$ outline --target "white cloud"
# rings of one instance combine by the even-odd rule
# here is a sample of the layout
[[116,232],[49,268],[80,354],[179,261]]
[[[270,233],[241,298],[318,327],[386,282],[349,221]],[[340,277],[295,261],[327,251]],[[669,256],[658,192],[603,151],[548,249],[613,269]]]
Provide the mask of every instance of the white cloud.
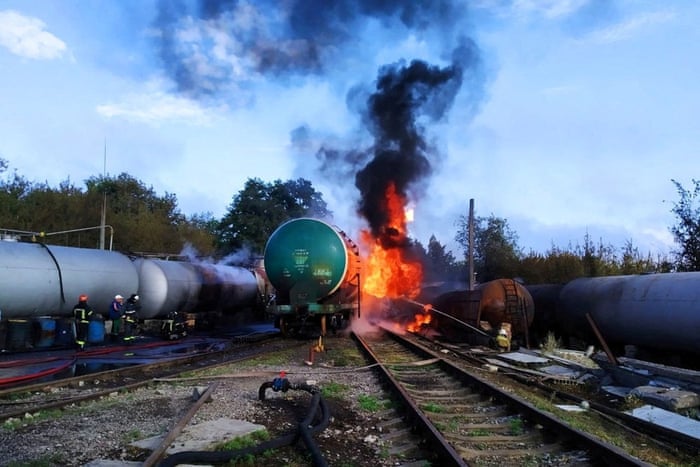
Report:
[[531,14],[540,15],[548,19],[555,19],[565,17],[576,11],[588,2],[586,0],[517,0],[513,2],[512,8],[516,17],[528,16]]
[[133,94],[126,97],[123,102],[99,105],[96,110],[101,115],[109,118],[120,117],[130,121],[144,122],[155,125],[167,121],[184,121],[195,124],[202,125],[210,123],[213,117],[212,113],[194,101],[169,95],[162,92],[147,94]]
[[0,45],[6,48],[12,53],[23,57],[35,59],[53,59],[61,57],[67,50],[66,44],[54,35],[46,31],[44,22],[36,18],[25,16],[13,10],[0,11]]
[[674,19],[677,15],[672,11],[657,11],[638,15],[623,22],[621,22],[610,27],[593,32],[587,39],[591,41],[603,44],[617,42],[630,39],[639,31],[654,25],[668,22]]

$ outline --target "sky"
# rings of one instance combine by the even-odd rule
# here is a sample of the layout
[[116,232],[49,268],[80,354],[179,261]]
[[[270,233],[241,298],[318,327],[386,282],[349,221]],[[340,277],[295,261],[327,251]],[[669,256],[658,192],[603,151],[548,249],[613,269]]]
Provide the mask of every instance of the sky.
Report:
[[[581,245],[585,237],[622,249],[629,240],[642,254],[665,255],[675,249],[669,229],[677,220],[671,211],[680,196],[673,179],[689,190],[700,176],[700,119],[696,116],[700,105],[700,2],[637,0],[413,0],[162,1],[144,0],[0,0],[0,158],[8,162],[8,172],[56,187],[66,179],[82,189],[89,177],[128,173],[161,195],[174,194],[184,215],[208,213],[220,219],[249,178],[270,182],[305,177],[324,196],[336,225],[354,235],[366,222],[357,212],[363,198],[359,174],[368,174],[382,150],[394,151],[389,168],[406,177],[402,189],[415,213],[409,235],[426,245],[432,234],[459,258],[462,251],[454,242],[457,219],[466,215],[472,198],[477,216],[505,218],[525,253]],[[415,78],[410,89],[402,85],[415,72],[431,75]],[[403,156],[405,144],[415,153]]]

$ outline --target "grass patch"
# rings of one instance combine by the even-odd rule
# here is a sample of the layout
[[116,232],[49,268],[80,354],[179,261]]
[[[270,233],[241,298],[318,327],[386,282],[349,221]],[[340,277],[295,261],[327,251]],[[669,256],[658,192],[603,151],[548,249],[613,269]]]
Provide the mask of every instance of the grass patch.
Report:
[[247,435],[237,437],[227,441],[220,443],[215,446],[215,450],[221,451],[238,450],[257,445],[262,441],[266,441],[270,439],[270,436],[266,429],[260,429],[262,430],[257,430]]
[[137,429],[132,429],[123,436],[125,442],[128,443],[138,440],[144,437],[141,431]]
[[[236,451],[256,446],[259,443],[270,439],[270,435],[265,429],[256,431],[244,436],[240,436],[224,442],[217,444],[214,449],[217,451]],[[256,456],[251,453],[231,459],[226,465],[236,466],[241,465],[257,465]],[[270,452],[266,451],[259,456],[263,458],[270,456]]]
[[510,434],[514,436],[516,436],[520,435],[524,433],[524,423],[522,419],[518,418],[514,418],[509,421],[510,430]]
[[553,353],[557,348],[561,348],[561,343],[552,332],[548,332],[545,339],[541,344],[541,348],[544,353]]
[[7,430],[12,431],[22,426],[26,426],[35,423],[45,420],[50,420],[60,418],[62,414],[61,410],[56,409],[52,410],[42,411],[32,414],[28,414],[21,418],[9,418],[3,423],[2,427]]
[[357,349],[344,347],[336,348],[331,347],[326,353],[327,357],[333,361],[333,365],[337,367],[360,367],[367,364],[366,360],[362,356]]
[[358,396],[358,402],[361,409],[370,412],[377,412],[381,407],[379,400],[374,396],[362,394]]
[[12,401],[18,401],[30,398],[33,396],[33,393],[24,391],[26,392],[20,392],[12,393],[7,396],[7,400]]
[[427,412],[438,413],[442,413],[446,410],[445,409],[444,407],[438,404],[432,402],[421,406],[421,409]]
[[324,385],[321,389],[323,397],[328,398],[341,398],[345,392],[349,389],[347,385],[331,382]]

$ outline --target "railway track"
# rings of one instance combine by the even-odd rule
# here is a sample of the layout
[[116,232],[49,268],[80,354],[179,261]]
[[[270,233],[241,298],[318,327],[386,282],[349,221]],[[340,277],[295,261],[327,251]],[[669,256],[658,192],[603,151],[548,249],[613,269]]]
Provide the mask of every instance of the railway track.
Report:
[[481,378],[450,362],[441,356],[391,333],[370,339],[355,336],[371,358],[379,363],[387,382],[406,408],[406,421],[428,440],[426,444],[438,458],[441,465],[649,465],[615,446],[600,441],[589,434],[573,428],[555,417],[491,382]]
[[205,345],[199,352],[152,363],[145,363],[51,381],[20,385],[0,390],[0,422],[15,417],[21,417],[28,412],[39,412],[45,410],[56,409],[85,401],[99,399],[118,392],[127,392],[151,384],[155,379],[175,377],[192,371],[209,369],[238,362],[289,347],[290,343],[274,338],[267,338],[256,341],[252,340],[231,341],[225,348],[213,350]]
[[[651,446],[692,459],[700,458],[700,439],[631,415],[619,409],[619,401],[614,403],[599,395],[593,394],[575,381],[565,377],[559,378],[536,371],[505,365],[499,372],[545,398],[565,404],[586,405],[601,418],[634,436],[643,436],[642,444]],[[425,345],[428,349],[441,355],[456,365],[473,369],[479,369],[494,362],[493,356],[483,352],[476,353],[468,346],[442,343],[417,334],[411,336],[418,345]]]

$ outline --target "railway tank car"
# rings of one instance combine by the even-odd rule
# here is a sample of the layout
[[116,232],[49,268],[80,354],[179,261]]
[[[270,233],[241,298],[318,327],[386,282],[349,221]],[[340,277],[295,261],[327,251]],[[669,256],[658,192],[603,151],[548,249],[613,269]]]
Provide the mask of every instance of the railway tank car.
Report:
[[476,285],[474,290],[463,290],[447,292],[432,299],[432,305],[437,309],[469,326],[458,325],[453,319],[437,315],[435,326],[447,339],[481,345],[487,345],[503,323],[509,324],[514,342],[527,347],[531,345],[530,330],[535,314],[535,307],[533,299],[528,290],[515,279],[498,279]]
[[[193,262],[130,257],[119,252],[2,240],[0,244],[0,348],[14,347],[10,350],[32,348],[36,343],[32,335],[41,332],[42,346],[52,347],[44,328],[56,333],[55,340],[72,330],[72,310],[80,294],[87,294],[94,311],[104,316],[115,294],[138,294],[141,299],[140,319],[147,320],[165,319],[173,311],[180,313],[215,313],[224,318],[242,319],[244,312],[262,310],[264,287],[257,272],[242,267]],[[61,339],[61,344],[70,344],[72,339]]]
[[345,326],[355,312],[359,313],[360,287],[359,278],[360,264],[359,249],[343,231],[324,221],[312,218],[296,218],[288,221],[277,228],[269,238],[264,251],[264,270],[273,289],[273,297],[267,311],[275,317],[275,324],[284,334],[304,333],[320,329],[321,335],[325,335],[329,327],[333,331]]
[[611,345],[631,345],[648,349],[700,356],[700,272],[682,273],[666,273],[642,275],[612,276],[576,279],[568,283],[561,289],[556,310],[556,324],[564,333],[597,343],[588,314],[603,338]]
[[235,313],[246,307],[253,307],[261,302],[261,288],[259,279],[253,271],[240,267],[224,266],[178,261],[139,258],[134,261],[139,279],[139,293],[142,298],[142,318],[159,318],[174,310],[186,313],[198,311],[217,312],[227,315]]
[[24,243],[9,241],[0,241],[0,307],[3,319],[28,318],[47,315],[61,317],[72,317],[72,310],[80,294],[88,294],[92,304],[104,303],[106,308],[116,293],[136,293],[139,285],[138,273],[133,263],[127,256],[111,251],[66,247],[33,243]]

